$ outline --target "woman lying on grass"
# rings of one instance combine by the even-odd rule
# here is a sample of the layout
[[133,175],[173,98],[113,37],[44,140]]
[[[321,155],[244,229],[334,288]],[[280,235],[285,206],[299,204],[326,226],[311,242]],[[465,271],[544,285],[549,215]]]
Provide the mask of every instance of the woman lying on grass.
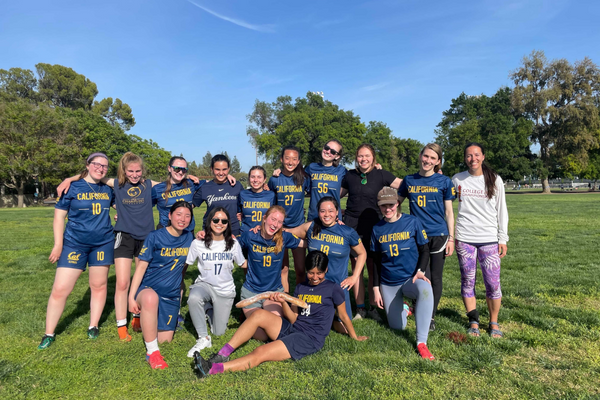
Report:
[[[307,281],[296,286],[294,295],[307,303],[308,307],[300,312],[295,305],[289,306],[279,293],[273,294],[272,300],[281,303],[285,319],[281,318],[265,310],[257,310],[241,325],[232,338],[218,353],[206,360],[197,351],[194,355],[195,366],[201,376],[213,375],[227,371],[240,371],[255,367],[266,361],[282,361],[290,358],[297,360],[317,352],[323,347],[325,340],[331,329],[336,309],[351,338],[360,341],[368,340],[367,336],[357,336],[350,319],[346,312],[344,293],[338,284],[325,280],[328,262],[328,256],[319,251],[311,251],[307,257]],[[257,328],[262,328],[272,341],[257,348],[248,355],[229,361],[229,356],[240,346],[252,338]]]

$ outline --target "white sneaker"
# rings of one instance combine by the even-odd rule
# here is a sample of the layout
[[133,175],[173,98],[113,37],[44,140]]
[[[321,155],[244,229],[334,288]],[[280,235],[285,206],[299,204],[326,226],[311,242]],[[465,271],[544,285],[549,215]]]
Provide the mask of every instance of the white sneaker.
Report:
[[203,349],[212,347],[212,341],[210,336],[206,336],[208,337],[203,337],[197,340],[196,344],[190,349],[187,355],[189,358],[193,358],[196,351],[200,351]]

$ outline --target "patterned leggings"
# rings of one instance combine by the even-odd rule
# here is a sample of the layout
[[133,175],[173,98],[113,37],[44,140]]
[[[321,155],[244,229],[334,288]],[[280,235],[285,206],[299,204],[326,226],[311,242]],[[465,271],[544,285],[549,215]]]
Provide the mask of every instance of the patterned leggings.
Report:
[[470,298],[475,296],[475,290],[477,263],[479,261],[486,290],[486,297],[490,299],[500,299],[502,295],[500,284],[500,258],[498,252],[498,244],[478,245],[456,241],[456,250],[461,273],[461,291],[462,297]]

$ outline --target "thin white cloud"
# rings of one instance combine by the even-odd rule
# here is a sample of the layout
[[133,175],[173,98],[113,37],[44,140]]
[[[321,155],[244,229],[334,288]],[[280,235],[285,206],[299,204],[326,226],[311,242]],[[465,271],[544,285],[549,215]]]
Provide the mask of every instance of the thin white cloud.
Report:
[[389,85],[391,83],[389,82],[384,82],[376,84],[367,86],[361,88],[361,90],[366,91],[372,91],[379,90]]
[[261,32],[268,33],[275,33],[274,25],[256,25],[248,23],[244,21],[225,16],[217,13],[213,11],[190,0],[186,0],[191,4],[216,17],[223,20],[248,29]]

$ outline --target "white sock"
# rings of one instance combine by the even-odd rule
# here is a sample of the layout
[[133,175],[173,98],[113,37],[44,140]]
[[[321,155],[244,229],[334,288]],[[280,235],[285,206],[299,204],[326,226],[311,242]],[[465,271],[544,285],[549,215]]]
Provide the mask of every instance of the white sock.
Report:
[[94,328],[96,328],[96,326],[89,326],[88,330]]
[[126,318],[124,319],[117,320],[117,327],[119,327],[126,326],[127,324],[127,320]]
[[156,339],[150,342],[145,342],[145,343],[147,350],[147,354],[150,355],[156,351],[159,351],[158,342],[158,340]]

